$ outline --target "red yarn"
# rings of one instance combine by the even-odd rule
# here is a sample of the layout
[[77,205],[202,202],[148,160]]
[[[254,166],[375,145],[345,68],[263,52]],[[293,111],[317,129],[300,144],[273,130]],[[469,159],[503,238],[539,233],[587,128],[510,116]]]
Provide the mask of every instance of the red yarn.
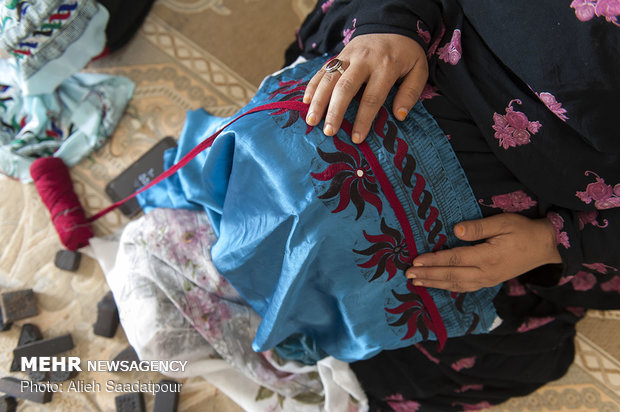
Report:
[[87,218],[74,190],[67,166],[60,158],[49,157],[36,159],[32,164],[30,170],[36,188],[40,196],[50,213],[52,222],[64,246],[70,250],[76,250],[87,245],[89,240],[94,234],[90,223]]
[[68,169],[61,159],[52,157],[36,159],[31,166],[30,171],[39,195],[50,212],[52,222],[63,244],[70,250],[76,250],[89,244],[89,239],[94,236],[91,223],[115,209],[138,194],[146,190],[170,176],[184,166],[202,151],[211,146],[216,137],[228,126],[243,116],[260,111],[275,109],[286,109],[299,111],[304,118],[307,113],[309,105],[296,101],[286,101],[282,102],[275,102],[256,107],[238,116],[212,135],[196,146],[175,164],[154,179],[148,184],[127,197],[115,203],[87,218],[74,190]]

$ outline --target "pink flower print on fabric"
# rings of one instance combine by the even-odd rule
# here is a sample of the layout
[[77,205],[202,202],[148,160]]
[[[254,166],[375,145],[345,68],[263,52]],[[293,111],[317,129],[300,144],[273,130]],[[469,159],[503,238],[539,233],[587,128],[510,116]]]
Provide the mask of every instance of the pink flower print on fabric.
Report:
[[566,116],[567,110],[563,108],[561,103],[557,102],[555,96],[548,92],[535,93],[543,103],[558,117],[563,121],[565,121],[569,118]]
[[589,176],[590,174],[595,176],[597,182],[588,184],[585,191],[577,191],[576,196],[585,203],[589,204],[593,201],[596,209],[602,210],[620,207],[620,183],[613,187],[605,182],[599,175],[591,171],[586,171],[584,175]]
[[425,101],[423,100],[431,99],[436,96],[440,96],[438,92],[437,94],[438,88],[432,85],[427,83],[424,87],[421,93],[420,97],[420,101]]
[[580,230],[583,230],[586,224],[590,224],[596,227],[602,228],[606,228],[609,223],[607,219],[603,219],[603,224],[599,223],[597,219],[599,212],[595,210],[591,210],[589,211],[584,211],[578,212],[579,226]]
[[343,31],[343,35],[344,37],[342,43],[346,46],[350,41],[354,32],[356,31],[356,23],[357,21],[355,17],[352,22],[352,28],[348,28]]
[[439,49],[438,49],[437,53],[440,59],[447,63],[452,65],[456,65],[460,60],[462,55],[461,38],[461,31],[458,29],[454,30],[454,31],[450,42]]
[[460,388],[455,390],[455,392],[460,393],[462,393],[471,390],[483,390],[484,386],[481,384],[470,384],[468,385],[464,385]]
[[396,394],[388,397],[384,398],[384,401],[387,402],[390,407],[396,412],[415,412],[419,410],[420,406],[418,402],[407,400],[405,400],[402,394]]
[[509,280],[506,284],[508,287],[508,293],[507,291],[508,296],[523,296],[526,294],[526,290],[524,286],[517,280],[513,278]]
[[562,217],[558,214],[554,212],[547,213],[547,218],[550,220],[554,227],[556,232],[556,238],[557,244],[561,244],[563,246],[567,249],[570,248],[570,242],[568,238],[568,234],[562,230],[564,225],[564,221]]
[[615,292],[620,293],[620,276],[613,276],[609,281],[605,282],[600,285],[601,289],[605,292]]
[[585,308],[581,307],[566,307],[565,309],[577,317],[582,317],[584,316],[586,312]]
[[571,280],[572,287],[576,291],[587,291],[592,289],[596,283],[596,277],[592,274],[588,272],[583,271],[579,271]]
[[504,212],[517,212],[529,209],[538,203],[532,199],[522,190],[517,190],[509,193],[491,196],[492,204],[483,204],[484,199],[479,199],[479,203],[484,206],[495,208],[500,208]]
[[530,143],[531,135],[536,134],[542,126],[538,121],[531,122],[524,113],[517,111],[512,107],[513,103],[522,104],[521,100],[517,99],[513,99],[508,104],[505,115],[501,115],[497,113],[493,114],[494,125],[492,126],[495,131],[494,137],[499,140],[499,145],[505,149],[512,147],[516,147]]
[[414,344],[414,345],[427,359],[433,363],[438,364],[439,364],[439,359],[433,356],[422,346],[418,343]]
[[551,322],[556,318],[553,317],[529,317],[517,330],[517,332],[522,333],[538,328],[547,324]]
[[417,22],[417,33],[418,35],[425,43],[427,45],[429,44],[431,40],[431,36],[429,31],[425,30],[421,27],[421,23],[422,23],[419,19]]
[[590,264],[584,263],[583,266],[591,270],[593,270],[603,274],[607,274],[608,270],[612,270],[617,272],[618,270],[617,268],[607,265],[603,263],[592,263]]
[[327,13],[327,12],[332,5],[333,5],[334,1],[335,0],[328,0],[322,3],[324,4],[321,5],[321,9],[324,14]]
[[585,22],[597,17],[605,17],[606,21],[620,27],[618,20],[618,16],[620,16],[620,0],[574,0],[570,5],[571,8],[575,9],[576,16],[580,21]]
[[459,406],[461,407],[463,411],[475,411],[488,408],[490,408],[493,406],[487,401],[483,401],[476,404],[468,404],[460,402],[458,402],[452,403],[452,406]]
[[569,275],[561,277],[558,283],[559,286],[561,286],[570,282],[575,276],[576,275]]
[[427,57],[430,59],[434,54],[445,33],[446,29],[443,19],[442,19],[440,28],[439,33],[435,39],[434,39],[427,52]]
[[457,372],[462,370],[463,369],[467,369],[471,368],[475,365],[476,357],[474,356],[475,357],[462,358],[455,362],[451,364],[451,368]]

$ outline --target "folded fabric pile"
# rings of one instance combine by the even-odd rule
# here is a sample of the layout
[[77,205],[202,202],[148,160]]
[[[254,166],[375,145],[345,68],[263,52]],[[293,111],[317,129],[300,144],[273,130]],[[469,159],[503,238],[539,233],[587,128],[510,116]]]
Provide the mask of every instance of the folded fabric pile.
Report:
[[71,167],[93,150],[101,146],[114,129],[133,91],[134,85],[130,80],[114,76],[91,74],[76,74],[92,59],[102,52],[106,43],[105,31],[109,16],[108,11],[93,0],[50,0],[31,2],[5,0],[0,7],[1,30],[0,45],[11,57],[0,62],[0,171],[25,182],[31,180],[28,170],[30,164],[35,158],[53,155],[61,158]]
[[157,209],[126,226],[119,240],[98,238],[91,239],[91,246],[104,271],[118,307],[120,319],[129,342],[142,360],[188,360],[188,366],[183,373],[174,374],[175,378],[199,376],[213,384],[247,411],[303,411],[334,410],[363,411],[368,409],[366,397],[349,365],[330,357],[324,358],[318,364],[310,366],[282,359],[272,350],[259,353],[252,350],[252,341],[261,319],[217,270],[212,261],[210,249],[217,239],[204,211]]

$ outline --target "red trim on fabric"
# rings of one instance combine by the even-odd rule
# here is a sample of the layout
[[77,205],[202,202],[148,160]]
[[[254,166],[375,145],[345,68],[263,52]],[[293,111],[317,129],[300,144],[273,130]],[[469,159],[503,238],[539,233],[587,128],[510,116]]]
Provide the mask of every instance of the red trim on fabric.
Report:
[[186,165],[200,153],[211,146],[217,136],[229,126],[241,118],[252,113],[268,110],[277,109],[285,109],[296,110],[305,118],[308,111],[309,105],[295,101],[283,101],[270,103],[256,107],[236,117],[215,133],[204,140],[189,152],[179,161],[154,179],[148,184],[122,200],[118,201],[97,213],[88,219],[90,223],[102,217],[120,206],[140,193],[145,191],[169,177]]
[[[404,209],[397,196],[382,167],[367,143],[363,142],[357,146],[361,150],[374,173],[385,195],[393,209],[399,222],[404,234],[410,256],[417,256],[418,254],[413,232],[410,226]],[[438,309],[428,291],[423,287],[414,286],[416,293],[421,297],[435,327],[435,331],[439,344],[439,350],[443,349],[447,336],[447,330]],[[344,131],[348,133],[353,129],[351,123],[344,119],[341,126]]]

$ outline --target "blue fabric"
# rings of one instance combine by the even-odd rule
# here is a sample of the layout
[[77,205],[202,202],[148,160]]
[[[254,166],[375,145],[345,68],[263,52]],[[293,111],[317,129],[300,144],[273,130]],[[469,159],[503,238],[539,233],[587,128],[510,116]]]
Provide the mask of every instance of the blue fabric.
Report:
[[[227,128],[208,149],[173,176],[138,197],[143,208],[168,207],[203,209],[208,213],[219,240],[211,250],[216,267],[262,317],[252,348],[261,352],[287,340],[278,350],[304,361],[327,353],[346,362],[369,358],[382,350],[408,346],[424,339],[437,338],[426,307],[403,273],[414,257],[404,243],[403,232],[396,215],[374,173],[345,130],[341,130],[335,138],[325,136],[319,127],[310,130],[298,112],[282,110],[248,115]],[[452,229],[457,222],[481,217],[478,205],[448,141],[429,114],[419,103],[403,123],[396,120],[383,109],[367,141],[387,176],[412,228],[418,253],[464,244],[453,236]],[[455,296],[443,290],[428,289],[441,315],[449,337],[488,331],[496,317],[492,302],[498,287]],[[277,100],[301,100],[305,84],[325,61],[321,59],[304,62],[266,79],[252,101],[242,111]],[[169,166],[228,121],[199,110],[189,113],[178,147],[167,154],[165,163]],[[352,124],[356,108],[351,106],[345,117]],[[302,353],[304,348],[312,348],[314,354]],[[300,345],[291,344],[292,339],[299,339]]]

